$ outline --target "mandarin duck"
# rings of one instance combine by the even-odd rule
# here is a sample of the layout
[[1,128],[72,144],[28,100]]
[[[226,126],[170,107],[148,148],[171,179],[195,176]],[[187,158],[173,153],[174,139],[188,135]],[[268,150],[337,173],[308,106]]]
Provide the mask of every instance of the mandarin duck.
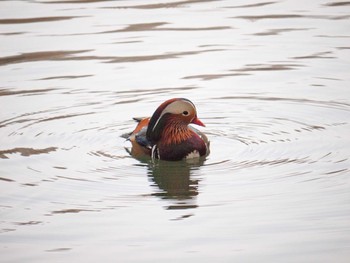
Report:
[[139,123],[128,139],[132,144],[131,154],[137,158],[141,158],[145,156],[149,156],[153,159],[158,159],[170,161],[176,161],[184,159],[196,158],[209,155],[209,142],[207,138],[203,133],[188,124],[196,124],[200,126],[206,126],[198,119],[195,106],[190,100],[183,98],[175,98],[163,102],[156,110],[150,118],[134,118]]

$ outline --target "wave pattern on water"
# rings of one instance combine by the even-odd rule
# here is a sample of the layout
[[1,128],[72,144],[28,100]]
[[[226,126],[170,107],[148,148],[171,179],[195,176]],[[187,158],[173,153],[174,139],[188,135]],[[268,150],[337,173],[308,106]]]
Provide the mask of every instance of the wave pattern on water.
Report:
[[[1,215],[0,230],[1,255],[3,260],[17,262],[60,261],[108,261],[113,258],[134,262],[171,258],[175,261],[204,261],[213,258],[212,251],[219,251],[223,261],[254,261],[279,262],[287,254],[290,261],[301,262],[311,258],[315,262],[347,262],[349,257],[350,218],[349,203],[350,143],[348,134],[350,128],[349,73],[349,14],[347,1],[309,1],[295,9],[295,1],[246,1],[239,3],[218,0],[162,1],[59,0],[41,1],[0,1],[0,29],[2,53],[0,59],[0,133],[1,137],[0,158]],[[135,127],[134,117],[150,116],[163,101],[174,97],[186,97],[195,103],[199,117],[207,126],[202,128],[211,141],[211,154],[205,158],[190,162],[172,163],[133,159],[129,154],[127,136]]]
[[64,20],[68,20],[76,18],[78,18],[79,17],[69,16],[63,16],[61,17],[49,17],[31,18],[22,18],[14,19],[16,18],[10,19],[0,19],[0,24],[17,24],[30,23],[49,22],[54,22]]

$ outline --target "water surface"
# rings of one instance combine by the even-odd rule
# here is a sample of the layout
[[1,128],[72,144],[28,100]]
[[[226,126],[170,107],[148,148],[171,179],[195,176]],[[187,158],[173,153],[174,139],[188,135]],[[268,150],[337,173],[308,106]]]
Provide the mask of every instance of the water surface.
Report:
[[[44,1],[1,1],[0,6],[0,32],[1,44],[0,67],[0,172],[0,251],[3,262],[97,262],[152,262],[156,261],[187,262],[348,262],[350,255],[350,136],[349,46],[350,4],[345,1],[304,1],[302,6],[291,0],[283,1],[129,1]],[[135,127],[132,117],[150,116],[159,104],[172,97],[187,97],[196,104],[199,117],[208,127],[202,129],[211,140],[211,154],[201,163],[142,162],[131,158],[125,149],[128,145],[123,136]]]

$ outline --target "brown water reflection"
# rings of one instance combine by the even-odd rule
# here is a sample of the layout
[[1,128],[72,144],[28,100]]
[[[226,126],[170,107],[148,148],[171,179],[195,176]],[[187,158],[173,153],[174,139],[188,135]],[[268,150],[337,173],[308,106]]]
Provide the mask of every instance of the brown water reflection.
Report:
[[91,51],[92,50],[68,51],[51,51],[45,52],[25,53],[20,55],[7,57],[0,57],[0,66],[3,65],[13,64],[20,63],[42,61],[58,61],[81,60],[100,60],[106,63],[119,63],[140,62],[147,61],[168,59],[179,58],[185,56],[194,55],[203,53],[220,51],[222,50],[216,49],[210,50],[195,51],[179,52],[173,52],[165,54],[141,56],[120,57],[88,56],[74,56],[74,55]]
[[76,17],[70,16],[72,17],[49,17],[31,18],[12,19],[0,19],[0,24],[15,24],[30,23],[49,22],[65,20],[68,20],[76,18],[78,17]]
[[307,15],[288,14],[274,14],[272,15],[250,16],[238,16],[233,18],[237,18],[245,19],[249,20],[254,21],[266,19],[298,19],[302,18],[317,19],[325,19],[336,20],[349,19],[350,17],[350,15],[332,16],[315,15],[311,15],[305,16]]
[[289,70],[293,70],[299,67],[300,67],[304,66],[300,64],[279,64],[275,63],[277,64],[269,65],[249,64],[242,68],[238,69],[233,69],[229,71],[234,73],[212,74],[199,75],[189,76],[184,77],[184,79],[194,79],[198,78],[204,80],[211,80],[226,77],[243,76],[250,75],[255,71],[268,71]]
[[99,34],[117,33],[126,32],[150,31],[199,31],[222,30],[229,29],[231,28],[226,26],[218,27],[204,27],[195,28],[187,27],[181,28],[167,27],[162,27],[170,23],[162,22],[155,22],[157,23],[153,23],[133,24],[129,25],[123,29],[109,31],[99,32]]
[[24,148],[17,148],[5,150],[0,151],[0,158],[4,159],[8,159],[9,158],[8,155],[11,154],[19,153],[23,156],[28,156],[40,154],[49,153],[53,151],[55,151],[58,149],[55,147],[50,147],[48,148],[42,149]]

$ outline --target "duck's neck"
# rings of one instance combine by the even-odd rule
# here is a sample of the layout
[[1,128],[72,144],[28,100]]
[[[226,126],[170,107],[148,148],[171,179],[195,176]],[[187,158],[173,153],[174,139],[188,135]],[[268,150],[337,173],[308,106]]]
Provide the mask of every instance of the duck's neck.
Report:
[[162,144],[167,145],[175,145],[187,140],[193,136],[193,131],[186,125],[188,124],[172,122],[171,125],[166,125],[164,128],[162,132],[161,139]]

